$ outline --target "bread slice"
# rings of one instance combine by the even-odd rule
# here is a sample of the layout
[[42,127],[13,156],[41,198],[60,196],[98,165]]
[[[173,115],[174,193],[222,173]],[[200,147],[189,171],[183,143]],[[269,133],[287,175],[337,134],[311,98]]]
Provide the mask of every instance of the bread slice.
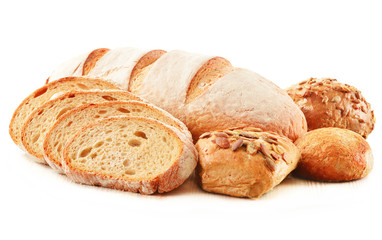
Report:
[[[82,105],[71,110],[60,117],[47,134],[43,143],[44,157],[47,163],[54,169],[62,173],[61,166],[62,154],[65,144],[75,133],[79,129],[95,121],[112,116],[139,116],[152,118],[176,128],[190,139],[192,138],[190,133],[185,125],[168,113],[150,104],[137,101],[110,101],[112,102],[93,103]],[[142,132],[135,132],[136,136],[145,138],[145,134]]]
[[182,184],[194,170],[197,162],[197,154],[193,143],[176,129],[151,118],[118,116],[107,118],[94,122],[78,131],[65,147],[63,153],[63,168],[66,175],[72,180],[79,183],[94,185],[134,192],[139,192],[143,194],[161,193],[170,191]]
[[79,77],[67,77],[49,83],[38,89],[28,96],[22,102],[15,111],[11,120],[9,127],[9,133],[15,144],[21,146],[21,129],[25,121],[32,112],[46,102],[51,99],[53,95],[61,92],[65,92],[75,90],[104,89],[118,89],[116,86],[104,80],[91,78]]
[[121,100],[123,101],[134,100],[141,101],[142,99],[131,93],[120,90],[96,90],[92,91],[79,91],[69,92],[45,103],[30,114],[23,127],[21,133],[21,141],[26,151],[41,161],[38,162],[46,163],[43,159],[43,141],[47,132],[48,132],[58,118],[66,112],[82,104]]

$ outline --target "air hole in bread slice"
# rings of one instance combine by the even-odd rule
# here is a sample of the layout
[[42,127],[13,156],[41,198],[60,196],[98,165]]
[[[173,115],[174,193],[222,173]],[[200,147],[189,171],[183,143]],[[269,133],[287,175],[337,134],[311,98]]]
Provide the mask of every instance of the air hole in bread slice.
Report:
[[65,126],[67,127],[71,126],[73,123],[73,121],[72,121],[68,122],[69,123]]
[[132,139],[130,140],[129,140],[128,144],[133,147],[139,147],[141,145],[141,141],[140,141],[137,139]]
[[104,143],[103,141],[99,141],[101,142],[97,142],[94,146],[94,148],[98,148],[102,146]]
[[130,110],[133,112],[141,112],[143,110],[139,109],[135,109],[137,108]]
[[135,174],[135,170],[131,169],[127,169],[129,170],[125,170],[125,174],[128,175],[134,175]]
[[95,152],[91,154],[90,157],[92,158],[96,158],[98,154]]
[[99,115],[95,115],[94,118],[99,118],[101,116]]
[[33,143],[37,142],[40,136],[40,135],[38,132],[33,138]]
[[105,110],[99,110],[98,113],[100,114],[104,114],[108,112]]
[[108,101],[116,101],[117,99],[113,97],[107,95],[103,95],[105,96],[102,96],[102,98]]
[[131,163],[127,160],[124,160],[123,163],[124,166],[129,166],[130,164]]
[[146,139],[147,139],[147,137],[145,133],[141,131],[137,131],[133,133],[135,134],[134,135],[141,138]]
[[46,86],[41,88],[35,93],[34,98],[36,98],[46,93],[48,89]]
[[58,114],[56,118],[57,119],[61,116],[66,112],[72,109],[73,108],[65,108],[61,110]]
[[126,109],[121,107],[122,108],[118,108],[117,111],[124,113],[130,113],[130,111]]
[[77,86],[81,89],[88,90],[89,88],[89,87],[83,84],[79,83],[77,83]]
[[87,156],[91,153],[92,149],[93,148],[89,147],[84,149],[80,152],[79,157],[83,158]]
[[167,142],[167,138],[166,137],[162,137],[162,141],[165,142]]

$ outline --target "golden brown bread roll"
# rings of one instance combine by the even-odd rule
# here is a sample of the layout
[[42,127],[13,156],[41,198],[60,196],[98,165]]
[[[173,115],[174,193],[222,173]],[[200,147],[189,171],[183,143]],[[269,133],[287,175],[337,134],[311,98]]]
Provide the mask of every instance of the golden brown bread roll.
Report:
[[270,132],[263,132],[259,129],[244,128],[243,130],[228,130],[217,132],[206,133],[201,136],[196,145],[196,148],[199,154],[199,162],[197,168],[197,177],[202,188],[206,191],[240,197],[258,198],[278,184],[295,168],[300,157],[299,151],[295,145],[289,139]]
[[303,81],[298,84],[292,86],[286,91],[300,108],[305,115],[308,125],[308,131],[324,127],[332,127],[345,128],[361,134],[365,138],[371,133],[374,128],[375,120],[374,113],[371,109],[370,105],[356,88],[349,85],[340,83],[336,79],[322,78],[324,79],[310,78],[309,80]]
[[309,132],[295,142],[296,146],[300,149],[302,157],[294,173],[296,175],[304,178],[321,181],[348,181],[358,179],[366,176],[371,171],[373,164],[373,157],[371,149],[367,141],[358,134],[350,130],[337,128],[321,128]]

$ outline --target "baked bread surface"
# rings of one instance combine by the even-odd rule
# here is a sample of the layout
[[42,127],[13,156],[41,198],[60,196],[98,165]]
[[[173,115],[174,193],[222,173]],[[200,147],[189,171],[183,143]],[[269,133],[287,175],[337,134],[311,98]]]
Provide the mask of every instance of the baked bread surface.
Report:
[[370,105],[356,88],[349,85],[340,83],[336,79],[324,78],[320,79],[314,78],[310,78],[309,80],[303,81],[298,84],[291,86],[287,91],[288,93],[300,108],[305,115],[308,125],[308,130],[312,130],[324,127],[336,127],[349,129],[360,134],[365,138],[371,133],[374,128],[375,121],[375,117]]
[[[82,105],[71,110],[61,116],[55,123],[46,135],[43,145],[44,151],[44,158],[50,166],[60,172],[62,172],[61,166],[62,154],[65,143],[80,129],[95,121],[112,116],[140,116],[150,118],[152,118],[176,128],[190,139],[192,139],[191,135],[186,126],[181,122],[173,117],[165,111],[147,103],[136,101],[112,101],[108,102],[92,103]],[[138,131],[136,134],[140,136]]]
[[358,179],[364,177],[369,174],[373,166],[373,157],[371,149],[366,140],[360,135],[348,129],[334,128],[329,127],[317,129],[309,132],[295,142],[296,146],[300,149],[302,157],[294,173],[296,176],[319,181],[328,181],[332,182],[347,181]]
[[300,154],[297,148],[288,138],[269,132],[263,132],[259,129],[253,128],[245,128],[243,129],[229,130],[206,133],[202,135],[196,144],[196,148],[199,154],[199,161],[196,172],[201,186],[205,191],[224,194],[239,197],[257,198],[279,184],[291,171],[295,169],[300,158]]
[[144,194],[161,193],[170,191],[182,184],[194,170],[197,162],[197,154],[194,146],[191,141],[175,128],[150,118],[118,116],[102,119],[83,128],[68,142],[63,153],[63,168],[66,175],[75,182],[112,188],[133,192],[139,192]]
[[56,121],[65,113],[74,108],[87,103],[91,103],[111,101],[122,100],[122,101],[135,100],[141,101],[142,99],[131,93],[119,90],[96,90],[92,91],[71,91],[57,97],[45,103],[41,106],[33,111],[25,122],[21,131],[21,141],[23,146],[28,153],[32,155],[42,163],[46,163],[43,154],[43,142],[46,135]]
[[15,144],[21,146],[21,131],[22,127],[26,120],[33,111],[51,99],[56,94],[65,92],[78,90],[103,89],[118,89],[117,87],[109,82],[104,80],[84,77],[66,77],[49,83],[36,90],[23,100],[14,113],[9,126],[9,133]]

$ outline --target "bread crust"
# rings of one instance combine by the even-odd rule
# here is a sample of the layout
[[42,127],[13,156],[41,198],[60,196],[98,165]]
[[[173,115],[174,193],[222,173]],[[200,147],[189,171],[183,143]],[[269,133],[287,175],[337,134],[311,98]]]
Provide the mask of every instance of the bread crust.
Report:
[[202,134],[206,132],[234,127],[257,127],[267,131],[272,131],[285,136],[294,141],[301,136],[307,131],[307,124],[304,115],[285,91],[281,89],[273,83],[256,73],[245,69],[236,69],[219,79],[206,91],[192,102],[185,107],[184,113],[184,121],[193,135],[195,140]]
[[[116,117],[111,117],[94,122],[83,128],[70,140],[68,142],[64,149],[63,158],[63,168],[66,175],[75,182],[91,185],[95,185],[132,192],[138,192],[144,194],[152,194],[156,192],[161,193],[170,191],[179,186],[184,182],[193,171],[197,163],[197,153],[191,139],[187,139],[187,137],[175,128],[153,119],[138,117],[133,117],[120,116]],[[173,136],[179,140],[182,150],[175,163],[171,167],[161,174],[151,179],[130,180],[109,176],[95,172],[86,171],[72,167],[69,155],[72,144],[76,138],[83,134],[89,129],[99,124],[104,124],[113,121],[119,121],[117,120],[127,121],[132,120],[136,120],[155,123],[158,127],[165,128]]]
[[356,88],[349,85],[340,83],[336,79],[324,78],[320,79],[314,78],[309,79],[298,84],[294,85],[287,89],[288,94],[289,94],[305,115],[308,125],[308,129],[311,130],[324,127],[336,127],[349,129],[360,134],[365,138],[373,131],[375,122],[375,117],[370,105]]
[[[257,198],[271,189],[282,181],[297,165],[300,158],[300,154],[297,148],[288,138],[269,132],[254,132],[240,129],[233,132],[245,133],[236,136],[230,131],[214,132],[202,135],[196,144],[196,148],[199,154],[199,162],[196,170],[200,185],[206,191],[240,197]],[[219,144],[218,138],[222,132],[228,134],[229,147]],[[238,148],[237,142],[240,137],[244,141],[242,146]],[[256,139],[245,138],[245,134],[257,136]]]
[[140,89],[135,93],[169,112],[186,124],[193,135],[194,141],[204,132],[233,127],[240,127],[255,126],[284,135],[294,140],[303,135],[307,130],[305,116],[285,91],[260,75],[245,69],[238,69],[231,71],[215,81],[191,102],[187,102],[187,93],[194,90],[189,88],[197,72],[210,60],[217,57],[194,54],[181,51],[170,51],[155,62],[144,80]]
[[84,76],[88,74],[94,67],[99,60],[100,59],[109,51],[111,50],[107,48],[98,48],[100,49],[96,49],[91,52],[86,59],[83,65],[82,74]]
[[302,158],[293,174],[295,175],[304,178],[313,180],[335,182],[348,181],[362,178],[369,174],[373,166],[373,157],[371,149],[366,140],[360,135],[348,129],[334,128],[320,128],[309,132],[295,142],[296,146],[301,150]]

